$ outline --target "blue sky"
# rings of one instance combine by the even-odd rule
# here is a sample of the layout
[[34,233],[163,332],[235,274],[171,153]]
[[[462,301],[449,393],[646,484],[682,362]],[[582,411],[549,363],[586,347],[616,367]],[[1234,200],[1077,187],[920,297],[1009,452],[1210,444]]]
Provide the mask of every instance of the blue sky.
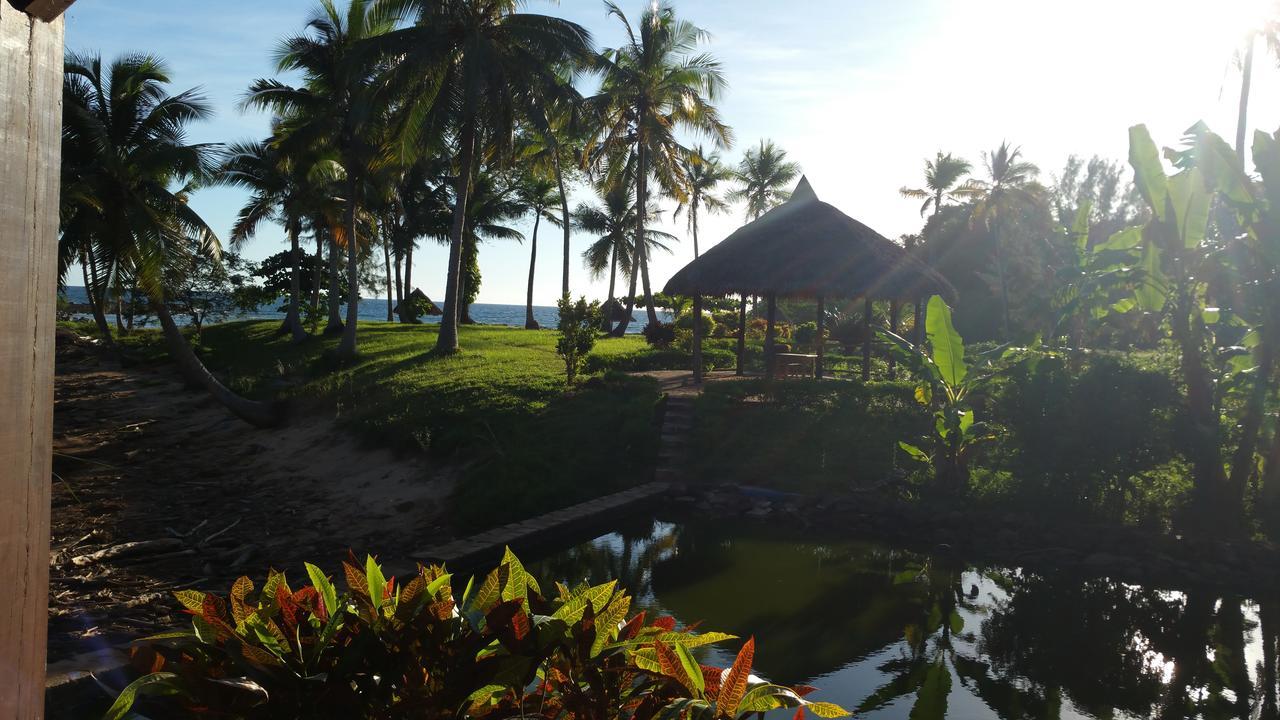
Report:
[[[966,4],[936,0],[676,0],[677,12],[712,33],[707,48],[722,61],[731,87],[719,106],[738,137],[735,148],[724,153],[731,162],[762,138],[772,138],[802,164],[820,196],[890,237],[920,229],[917,204],[898,197],[899,186],[918,183],[923,159],[940,149],[962,155],[981,168],[981,152],[1010,139],[1050,177],[1071,153],[1125,157],[1127,126],[1147,122],[1159,142],[1174,144],[1182,130],[1201,118],[1232,139],[1240,78],[1231,58],[1244,31],[1262,16],[1266,0],[1081,0],[1071,3],[1017,0],[975,0]],[[251,79],[272,75],[271,52],[279,38],[302,27],[313,0],[218,0],[211,2],[160,0],[80,0],[67,14],[67,48],[111,56],[130,51],[153,52],[170,62],[177,90],[200,85],[217,108],[217,119],[194,128],[192,140],[217,142],[265,136],[267,117],[238,112],[236,102]],[[481,248],[482,302],[523,303],[528,264],[528,245],[495,242]],[[529,1],[526,10],[563,15],[589,28],[601,46],[621,42],[621,27],[598,0]],[[1274,131],[1280,124],[1280,76],[1273,61],[1260,56],[1251,108],[1251,125]],[[554,229],[541,235],[535,302],[552,305],[559,288],[560,244]],[[425,241],[415,259],[415,284],[436,300],[443,296],[445,249]],[[197,193],[192,205],[225,234],[244,195],[229,188]],[[693,255],[687,240],[653,263],[653,281],[658,288]],[[602,298],[605,283],[589,281],[578,257],[591,238],[574,236],[573,292]],[[699,237],[706,247],[720,241],[743,221],[740,207],[730,215],[706,219]],[[259,259],[284,247],[283,231],[270,226],[242,249],[248,257]],[[643,2],[619,1],[633,19],[643,10]],[[684,239],[682,222],[666,228]]]

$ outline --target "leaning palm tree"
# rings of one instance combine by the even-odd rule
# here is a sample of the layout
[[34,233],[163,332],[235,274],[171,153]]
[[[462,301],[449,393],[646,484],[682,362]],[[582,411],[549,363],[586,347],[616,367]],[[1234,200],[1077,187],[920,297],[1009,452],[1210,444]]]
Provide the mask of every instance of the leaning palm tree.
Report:
[[305,81],[298,89],[270,79],[255,80],[244,102],[250,106],[272,110],[280,117],[281,143],[286,153],[303,153],[331,145],[345,172],[342,236],[347,254],[347,316],[338,350],[339,359],[350,360],[357,354],[356,329],[358,319],[360,224],[365,181],[385,157],[386,119],[382,107],[387,103],[379,79],[386,66],[367,48],[372,40],[392,31],[396,16],[389,4],[375,0],[351,0],[344,13],[330,0],[322,0],[306,26],[305,32],[283,39],[276,57],[278,71],[300,73]]
[[939,150],[934,160],[925,160],[925,186],[921,188],[900,188],[900,194],[906,198],[923,200],[920,212],[922,217],[932,209],[934,215],[938,214],[946,201],[959,199],[969,193],[969,188],[960,183],[971,170],[970,163],[949,153],[944,154]]
[[405,118],[399,143],[403,149],[418,146],[420,132],[435,132],[453,137],[454,172],[456,176],[444,310],[436,347],[439,353],[457,352],[467,208],[481,157],[505,160],[510,154],[513,131],[518,118],[536,118],[540,107],[572,92],[558,71],[567,65],[581,64],[591,55],[591,36],[583,27],[558,17],[518,12],[518,0],[397,0],[393,2],[413,24],[389,34],[380,44],[385,55],[400,59],[390,82],[397,91]]
[[964,191],[976,200],[971,216],[971,224],[985,226],[993,235],[997,276],[1001,294],[1003,339],[1009,340],[1010,324],[1008,293],[1001,237],[1007,215],[1018,207],[1039,201],[1037,178],[1039,167],[1022,159],[1020,147],[1011,147],[1006,140],[996,150],[984,153],[984,165],[989,177],[968,181]]
[[678,205],[675,211],[676,218],[687,211],[687,227],[692,236],[695,259],[700,255],[698,237],[700,209],[712,214],[726,213],[730,206],[725,200],[716,194],[717,189],[724,183],[734,178],[734,173],[722,163],[719,154],[714,152],[708,153],[699,145],[682,162],[685,180],[684,189],[686,200]]
[[[511,183],[486,168],[481,168],[477,174],[471,189],[471,198],[468,204],[462,251],[462,271],[459,284],[459,321],[468,324],[476,324],[470,313],[470,307],[478,296],[480,287],[480,276],[478,260],[479,247],[484,241],[501,240],[523,242],[525,236],[507,224],[528,214],[530,209],[522,200]],[[441,223],[438,239],[448,243],[448,230],[451,226],[451,218],[441,218],[447,221]]]
[[74,190],[64,207],[62,242],[72,247],[93,247],[95,260],[105,267],[120,268],[149,299],[160,321],[173,358],[188,381],[201,386],[236,415],[257,426],[273,425],[279,418],[272,405],[247,400],[230,391],[201,363],[172,317],[166,302],[172,276],[199,254],[219,259],[222,247],[216,235],[188,202],[193,187],[212,178],[217,169],[218,147],[206,144],[189,144],[185,138],[188,124],[211,117],[210,105],[194,90],[170,96],[165,89],[170,80],[166,66],[157,58],[139,55],[124,56],[104,70],[101,57],[72,55],[67,58],[64,91],[64,173]]
[[536,172],[530,172],[519,184],[516,190],[517,198],[534,216],[534,223],[530,243],[530,261],[526,301],[526,310],[525,329],[539,329],[539,325],[534,317],[533,310],[534,285],[536,266],[538,234],[541,221],[545,220],[557,227],[564,226],[561,217],[552,212],[551,208],[559,206],[560,198],[557,181]]
[[650,179],[654,179],[666,194],[684,201],[684,175],[681,161],[688,153],[675,136],[679,128],[708,137],[716,147],[727,148],[732,144],[732,133],[713,104],[726,86],[720,63],[707,53],[695,54],[706,33],[688,21],[679,20],[669,3],[656,3],[645,10],[638,25],[633,27],[616,3],[606,2],[609,14],[620,19],[628,40],[620,47],[603,51],[597,63],[603,75],[599,93],[587,102],[600,121],[600,133],[589,153],[595,164],[608,167],[608,182],[617,184],[624,173],[635,178],[637,212],[633,239],[639,272],[633,273],[627,315],[614,333],[621,336],[626,331],[636,298],[635,275],[641,276],[650,324],[657,324],[644,245],[649,217]]
[[735,175],[742,186],[729,194],[729,199],[734,202],[745,202],[748,219],[755,220],[772,208],[786,201],[790,195],[790,189],[801,172],[800,164],[786,160],[788,154],[771,140],[762,140],[759,146],[746,151]]
[[[614,307],[617,277],[620,272],[624,279],[634,279],[637,267],[631,238],[636,222],[636,208],[632,189],[624,185],[616,185],[604,190],[598,190],[603,204],[599,206],[581,203],[571,215],[573,226],[597,237],[583,253],[584,262],[593,279],[600,279],[607,272],[609,281],[606,306]],[[650,255],[656,250],[670,252],[669,244],[678,240],[672,235],[654,228],[658,220],[658,213],[651,210],[649,220],[646,224],[645,254]],[[611,315],[605,315],[605,330],[612,330]]]

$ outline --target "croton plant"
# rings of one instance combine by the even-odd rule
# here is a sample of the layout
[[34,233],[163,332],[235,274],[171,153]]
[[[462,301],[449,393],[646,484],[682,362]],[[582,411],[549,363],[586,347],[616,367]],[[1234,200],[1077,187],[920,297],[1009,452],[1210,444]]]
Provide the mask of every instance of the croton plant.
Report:
[[814,688],[777,686],[751,675],[755,641],[748,639],[729,669],[702,665],[693,650],[735,638],[723,633],[678,629],[675,619],[631,612],[631,599],[616,582],[572,588],[559,584],[550,598],[509,549],[498,567],[478,582],[470,580],[460,596],[455,593],[451,575],[441,566],[422,566],[403,582],[387,577],[372,556],[361,565],[353,555],[344,564],[345,594],[315,565],[306,564],[310,583],[294,590],[282,573],[272,571],[259,591],[247,577],[235,581],[227,597],[196,591],[180,591],[176,596],[192,619],[192,629],[139,640],[132,659],[143,675],[122,692],[106,716],[111,720],[129,717],[137,700],[148,695],[149,715],[156,716],[238,718],[418,718],[440,720],[526,718],[585,720],[734,719],[789,707],[800,720],[806,711],[825,719],[849,715],[837,705],[804,699]]

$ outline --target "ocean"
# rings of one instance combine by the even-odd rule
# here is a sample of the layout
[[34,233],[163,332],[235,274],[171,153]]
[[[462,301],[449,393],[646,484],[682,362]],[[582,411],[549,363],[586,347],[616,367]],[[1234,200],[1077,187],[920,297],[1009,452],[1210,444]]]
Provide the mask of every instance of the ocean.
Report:
[[[525,305],[513,305],[477,303],[471,306],[471,317],[480,324],[524,327],[525,317]],[[386,321],[386,298],[362,298],[359,304],[359,320],[364,321]],[[255,312],[227,316],[220,321],[275,319],[283,320],[284,314],[278,311],[278,304],[260,306]],[[554,328],[558,322],[558,309],[552,306],[533,306],[534,317],[543,328]],[[71,303],[88,304],[88,296],[83,286],[67,286],[66,297]],[[628,328],[628,334],[639,333],[647,322],[643,308],[637,308],[633,316],[634,320]],[[662,322],[671,322],[671,316],[668,312],[659,311],[658,316]],[[423,323],[439,323],[439,316],[422,317]],[[152,318],[148,326],[157,327],[159,322]],[[186,322],[185,318],[175,315],[175,319],[180,323]],[[343,313],[345,319],[345,303]]]

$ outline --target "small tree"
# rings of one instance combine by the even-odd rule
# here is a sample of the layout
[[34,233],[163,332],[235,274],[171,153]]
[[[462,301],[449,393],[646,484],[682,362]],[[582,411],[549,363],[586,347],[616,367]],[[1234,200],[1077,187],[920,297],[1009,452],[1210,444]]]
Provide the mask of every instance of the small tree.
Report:
[[594,347],[598,330],[603,322],[599,302],[588,303],[581,296],[578,301],[572,301],[567,295],[558,300],[559,318],[558,330],[560,336],[557,342],[557,352],[566,362],[567,384],[572,385],[587,355]]

